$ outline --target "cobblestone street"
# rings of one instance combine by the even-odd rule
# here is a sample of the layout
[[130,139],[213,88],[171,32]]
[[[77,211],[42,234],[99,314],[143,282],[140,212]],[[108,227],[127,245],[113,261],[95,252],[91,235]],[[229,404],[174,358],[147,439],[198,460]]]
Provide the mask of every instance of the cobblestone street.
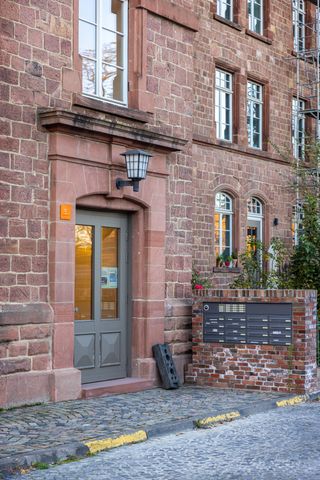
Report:
[[263,407],[268,403],[284,397],[278,394],[259,393],[239,391],[229,391],[206,388],[191,387],[187,386],[174,391],[168,391],[161,389],[155,389],[128,395],[109,396],[88,400],[73,401],[42,405],[25,408],[14,409],[0,414],[0,462],[12,456],[19,456],[34,452],[63,447],[72,443],[129,433],[142,428],[149,432],[163,424],[172,426],[173,423],[195,419],[236,409]]
[[145,443],[120,448],[77,462],[53,467],[47,470],[34,471],[26,475],[11,477],[15,479],[34,480],[128,480],[168,479],[203,480],[209,479],[220,480],[315,480],[320,478],[320,454],[319,435],[320,427],[319,402],[276,410],[255,415],[213,428],[209,430],[191,431],[181,434],[174,434],[149,440]]

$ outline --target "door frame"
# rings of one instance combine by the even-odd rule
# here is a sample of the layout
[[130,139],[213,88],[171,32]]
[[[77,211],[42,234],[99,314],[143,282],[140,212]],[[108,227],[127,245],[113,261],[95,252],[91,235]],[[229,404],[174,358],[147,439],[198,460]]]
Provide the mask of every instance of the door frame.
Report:
[[[108,226],[108,216],[110,221],[110,217],[116,220],[125,221],[125,225],[118,227],[126,230],[124,231],[122,240],[120,234],[118,255],[119,261],[119,268],[121,268],[121,262],[125,261],[125,273],[126,277],[125,282],[125,298],[123,298],[120,291],[118,296],[119,306],[125,302],[125,343],[124,347],[125,355],[125,366],[124,364],[125,375],[117,378],[125,378],[131,376],[132,364],[132,330],[131,326],[132,322],[132,298],[131,277],[132,273],[131,232],[131,215],[124,211],[106,210],[99,210],[89,209],[78,206],[75,213],[75,225],[80,224],[92,225],[95,226],[100,223],[99,232],[105,218],[105,226]],[[93,251],[92,266],[93,273],[92,280],[92,318],[90,321],[97,321],[97,311],[100,307],[101,298],[99,289],[100,281],[101,255],[101,245],[97,255]],[[99,382],[100,381],[108,381],[113,379],[104,378],[106,379],[87,380],[82,380],[82,384]],[[122,260],[119,258],[121,254],[121,249],[124,242],[127,249]],[[100,245],[98,238],[94,238],[93,246]],[[120,273],[120,288],[124,288],[124,285],[121,279],[121,270]],[[94,327],[94,334],[99,333],[96,327]],[[97,348],[97,343],[99,340],[96,336],[95,341],[96,343],[95,348]],[[98,316],[100,322],[102,320],[99,314]],[[99,357],[102,352],[98,351]],[[81,321],[74,319],[74,322]],[[98,218],[100,222],[95,221]],[[75,342],[74,344],[74,353],[75,351]],[[97,368],[95,360],[95,368]],[[78,369],[82,372],[83,369]]]

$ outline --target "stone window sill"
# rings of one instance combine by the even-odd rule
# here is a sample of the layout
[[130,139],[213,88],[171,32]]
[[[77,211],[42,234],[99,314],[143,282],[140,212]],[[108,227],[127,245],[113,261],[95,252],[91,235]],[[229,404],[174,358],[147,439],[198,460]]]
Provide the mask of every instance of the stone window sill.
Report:
[[213,267],[213,273],[240,273],[241,271],[242,270],[238,267]]
[[229,148],[236,147],[237,145],[237,143],[233,141],[230,141],[218,139],[216,141],[220,146],[227,147],[231,147]]
[[242,31],[242,27],[241,25],[237,23],[226,19],[217,14],[214,14],[214,19],[226,25],[239,31]]
[[255,156],[259,156],[268,157],[269,153],[266,149],[262,148],[255,148],[248,146],[241,146],[234,142],[229,142],[221,140],[216,140],[217,144],[220,146],[231,149],[244,151],[249,154]]
[[289,161],[284,160],[281,156],[275,153],[271,152],[267,150],[251,149],[250,147],[234,143],[226,142],[219,140],[211,140],[211,138],[196,134],[193,134],[193,141],[198,144],[203,145],[208,145],[219,148],[222,148],[232,152],[236,152],[239,154],[254,156],[254,157],[272,161],[288,165]]
[[272,45],[272,40],[267,37],[263,35],[258,34],[248,29],[245,30],[245,31],[247,35],[251,36],[252,37],[269,45]]
[[82,107],[93,110],[118,116],[123,117],[127,119],[134,120],[143,123],[148,123],[152,121],[153,115],[152,113],[146,112],[112,104],[109,103],[102,100],[97,99],[84,96],[85,95],[73,94],[73,105],[75,106]]

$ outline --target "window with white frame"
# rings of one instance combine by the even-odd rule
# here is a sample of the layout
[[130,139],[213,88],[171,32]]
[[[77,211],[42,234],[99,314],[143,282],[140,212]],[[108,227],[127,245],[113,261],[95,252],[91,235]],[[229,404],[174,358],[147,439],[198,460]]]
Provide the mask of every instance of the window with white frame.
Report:
[[217,68],[215,78],[215,111],[216,133],[217,138],[228,141],[232,141],[232,97],[233,79],[232,74],[218,69]]
[[298,52],[305,50],[305,18],[306,14],[305,7],[305,0],[292,0],[292,11],[293,19],[292,17],[293,27],[294,50]]
[[233,21],[233,0],[217,0],[217,14],[227,20],[232,21]]
[[249,29],[254,32],[260,35],[263,35],[263,0],[248,0],[248,13]]
[[263,207],[262,203],[259,199],[255,197],[251,197],[248,201],[247,204],[247,208],[248,216],[253,217],[263,218]]
[[303,221],[304,217],[303,206],[301,201],[297,201],[296,203],[297,204],[293,206],[292,217],[292,236],[293,244],[298,246],[299,240],[303,232]]
[[[247,243],[247,249],[257,251],[257,243],[262,242],[263,238],[263,217],[264,215],[262,202],[256,197],[250,197],[247,202],[247,235],[246,239]],[[262,258],[259,259],[262,261]]]
[[302,99],[292,98],[292,139],[293,153],[294,157],[300,159],[304,159],[305,141],[305,116],[303,112],[305,109],[305,103]]
[[233,202],[231,197],[227,193],[223,192],[217,192],[215,199],[215,219],[214,230],[215,252],[215,256],[217,257],[220,255],[231,256],[233,247],[232,242],[233,206]]
[[82,87],[83,93],[91,96],[98,97],[111,102],[126,105],[127,101],[127,61],[128,4],[128,0],[79,0],[79,53],[82,59]]
[[262,85],[249,81],[247,84],[247,123],[248,141],[248,145],[253,148],[262,149],[262,130],[263,108],[263,89]]

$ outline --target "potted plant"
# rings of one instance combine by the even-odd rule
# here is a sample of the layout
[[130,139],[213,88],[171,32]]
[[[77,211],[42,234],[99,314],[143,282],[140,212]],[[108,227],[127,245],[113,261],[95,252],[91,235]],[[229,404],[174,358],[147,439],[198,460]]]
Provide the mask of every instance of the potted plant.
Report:
[[224,263],[226,267],[230,268],[232,265],[232,256],[226,256],[225,259]]
[[220,267],[221,268],[223,266],[224,260],[222,255],[218,255],[216,258],[216,267]]
[[236,268],[238,265],[238,255],[237,251],[233,251],[231,256],[232,258],[232,267]]

